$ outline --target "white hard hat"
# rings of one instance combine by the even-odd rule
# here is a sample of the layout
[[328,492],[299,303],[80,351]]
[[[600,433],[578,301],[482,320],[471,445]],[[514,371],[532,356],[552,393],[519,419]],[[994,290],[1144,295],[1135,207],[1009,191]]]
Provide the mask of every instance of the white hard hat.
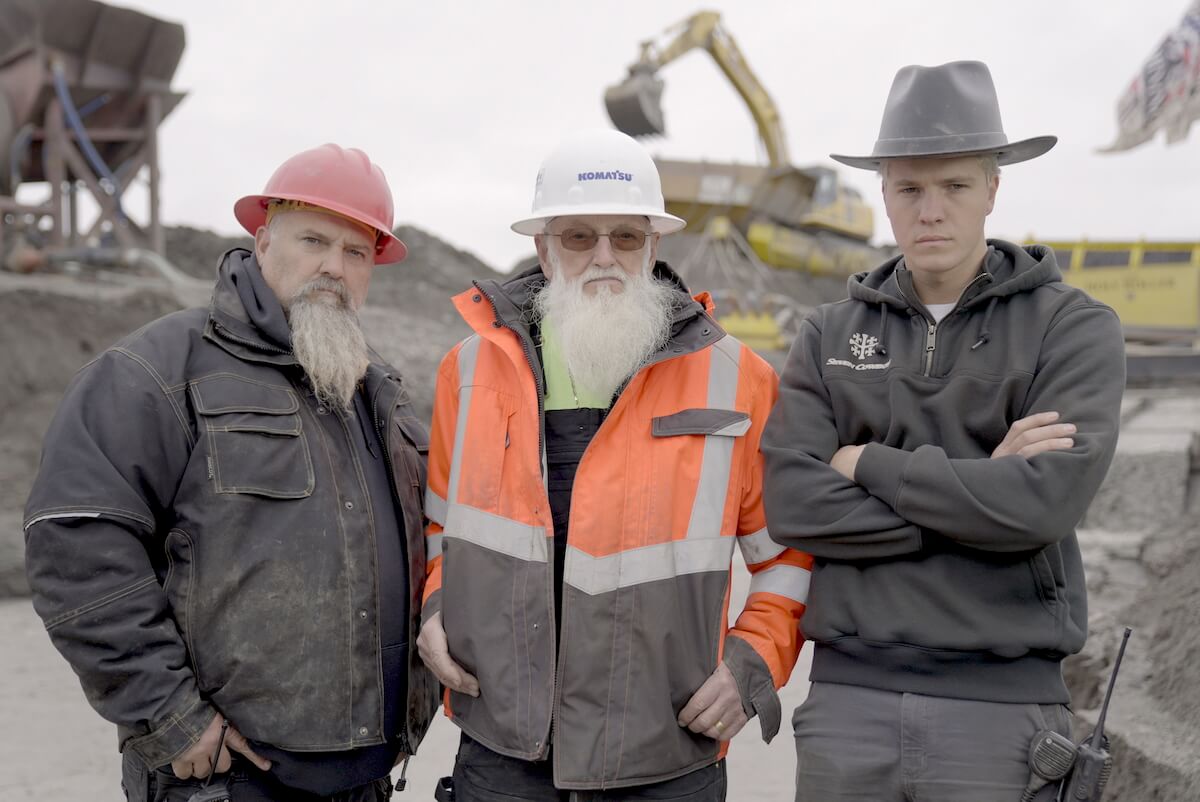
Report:
[[635,215],[648,217],[655,233],[670,233],[682,229],[687,222],[666,212],[657,167],[645,149],[628,135],[611,129],[597,129],[578,132],[566,139],[544,160],[537,177],[531,215],[512,224],[512,231],[527,235],[542,234],[546,221],[552,218],[570,215]]

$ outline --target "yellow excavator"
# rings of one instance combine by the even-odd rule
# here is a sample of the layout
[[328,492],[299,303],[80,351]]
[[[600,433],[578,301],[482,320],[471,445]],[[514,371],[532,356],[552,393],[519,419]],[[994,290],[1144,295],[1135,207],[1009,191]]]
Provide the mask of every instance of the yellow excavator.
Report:
[[658,76],[660,69],[696,48],[708,53],[745,102],[753,118],[766,153],[767,165],[678,161],[657,158],[668,211],[686,219],[693,230],[704,230],[713,219],[725,216],[743,236],[759,259],[772,267],[801,270],[817,274],[846,275],[872,267],[886,254],[868,245],[874,226],[872,210],[855,190],[841,184],[836,171],[823,167],[800,168],[791,164],[779,110],[750,67],[717,12],[701,11],[663,32],[670,39],[661,45],[654,40],[642,42],[640,55],[624,81],[605,90],[605,105],[615,127],[633,137],[665,134],[665,122],[661,99],[664,83]]
[[841,184],[837,173],[827,167],[796,167],[791,162],[778,108],[750,67],[717,13],[703,10],[664,32],[665,42],[645,41],[625,80],[605,91],[605,102],[610,119],[619,130],[636,137],[664,134],[666,129],[661,98],[664,85],[658,71],[696,48],[709,54],[749,108],[765,151],[767,164],[716,163],[657,159],[668,211],[688,221],[690,231],[703,233],[679,267],[693,285],[710,289],[719,302],[720,323],[732,334],[760,350],[785,350],[806,308],[784,289],[771,268],[797,270],[819,275],[844,276],[873,267],[889,254],[868,244],[874,225],[872,210],[856,191]]

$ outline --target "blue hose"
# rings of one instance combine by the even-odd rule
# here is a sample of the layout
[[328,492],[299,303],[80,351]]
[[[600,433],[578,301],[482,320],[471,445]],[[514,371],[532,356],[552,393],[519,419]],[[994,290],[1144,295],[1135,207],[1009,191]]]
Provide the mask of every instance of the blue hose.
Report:
[[35,126],[31,123],[27,123],[19,129],[14,137],[9,149],[9,183],[14,195],[18,186],[22,183],[22,178],[20,167],[21,160],[25,155],[33,136]]
[[111,94],[106,92],[94,98],[90,101],[79,108],[79,115],[81,119],[86,118],[100,108],[109,103],[112,99]]
[[77,138],[83,153],[93,170],[110,184],[109,194],[117,197],[117,212],[119,218],[124,219],[125,215],[120,203],[119,194],[120,183],[103,159],[88,135],[79,112],[71,98],[62,65],[56,62],[52,67],[55,90],[64,112],[64,117]]

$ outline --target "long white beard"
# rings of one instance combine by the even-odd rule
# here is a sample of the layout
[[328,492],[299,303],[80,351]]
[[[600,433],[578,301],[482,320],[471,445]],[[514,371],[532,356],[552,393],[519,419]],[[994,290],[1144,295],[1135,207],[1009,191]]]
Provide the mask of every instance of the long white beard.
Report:
[[[674,287],[653,278],[650,271],[650,248],[646,253],[643,269],[638,276],[631,278],[618,267],[600,268],[593,265],[575,279],[564,279],[557,252],[551,247],[548,255],[553,276],[534,298],[534,310],[540,319],[548,319],[551,323],[575,387],[611,400],[617,389],[669,340],[673,310]],[[584,294],[584,286],[587,281],[601,276],[618,278],[625,285],[622,293],[612,293],[606,284],[600,284],[593,295]]]
[[[369,364],[368,349],[345,285],[328,278],[318,277],[300,287],[288,306],[293,352],[309,379],[319,402],[334,409],[349,411],[358,383],[364,375]],[[338,294],[336,299],[314,291],[327,288]]]

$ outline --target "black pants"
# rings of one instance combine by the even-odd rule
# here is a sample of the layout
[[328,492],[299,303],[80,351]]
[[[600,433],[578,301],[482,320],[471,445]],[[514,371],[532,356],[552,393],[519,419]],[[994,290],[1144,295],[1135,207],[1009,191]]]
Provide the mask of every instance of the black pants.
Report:
[[727,787],[726,768],[724,760],[677,778],[653,784],[602,791],[565,791],[554,788],[551,760],[532,762],[499,755],[463,734],[454,770],[455,802],[622,802],[626,801],[725,802]]
[[[392,786],[389,776],[330,796],[321,796],[294,789],[280,783],[268,772],[262,772],[243,761],[236,761],[230,773],[213,777],[212,785],[225,784],[228,789],[231,802],[387,802],[392,796]],[[126,757],[123,764],[123,786],[128,802],[185,802],[203,786],[203,780],[181,780],[175,777],[169,768],[147,772],[136,758]]]

